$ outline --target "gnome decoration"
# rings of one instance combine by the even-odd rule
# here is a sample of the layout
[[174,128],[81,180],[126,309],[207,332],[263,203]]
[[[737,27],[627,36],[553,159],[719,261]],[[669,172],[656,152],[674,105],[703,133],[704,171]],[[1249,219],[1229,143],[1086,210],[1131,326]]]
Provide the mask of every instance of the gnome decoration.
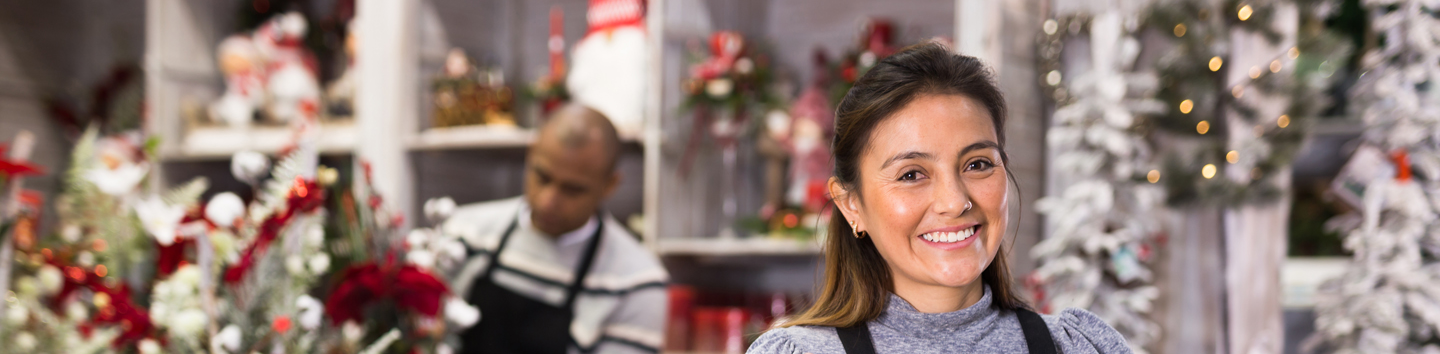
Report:
[[643,126],[643,116],[647,58],[644,25],[645,6],[642,0],[590,0],[587,14],[589,30],[586,36],[576,44],[572,58],[574,63],[566,84],[573,100],[595,109],[610,118],[622,136],[637,136]]
[[259,51],[268,62],[267,69],[268,74],[265,86],[269,94],[265,110],[270,121],[277,123],[287,123],[302,117],[301,106],[319,107],[320,91],[318,80],[318,63],[314,55],[302,46],[302,42],[307,30],[305,19],[297,12],[290,12],[276,17],[260,27],[254,34],[254,40]]
[[264,85],[264,67],[258,52],[251,39],[245,36],[237,35],[228,38],[221,43],[217,51],[220,70],[225,76],[226,90],[222,97],[210,105],[210,116],[217,121],[236,128],[244,128],[250,126],[254,119],[256,109],[264,103],[265,96]]
[[790,184],[786,198],[787,202],[803,206],[807,212],[819,212],[827,201],[823,191],[824,185],[831,175],[832,168],[829,149],[834,133],[834,114],[826,91],[829,79],[826,73],[827,63],[823,51],[817,50],[815,56],[816,71],[814,81],[803,90],[791,108],[790,115],[793,119],[788,138],[784,140],[791,155]]

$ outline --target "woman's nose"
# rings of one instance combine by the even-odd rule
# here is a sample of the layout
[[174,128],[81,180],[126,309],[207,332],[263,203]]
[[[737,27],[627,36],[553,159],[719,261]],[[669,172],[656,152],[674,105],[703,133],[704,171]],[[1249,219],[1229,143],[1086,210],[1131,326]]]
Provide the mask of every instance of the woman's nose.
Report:
[[932,203],[932,209],[943,216],[952,217],[958,217],[968,210],[967,206],[971,203],[966,187],[957,174],[937,178],[934,199]]

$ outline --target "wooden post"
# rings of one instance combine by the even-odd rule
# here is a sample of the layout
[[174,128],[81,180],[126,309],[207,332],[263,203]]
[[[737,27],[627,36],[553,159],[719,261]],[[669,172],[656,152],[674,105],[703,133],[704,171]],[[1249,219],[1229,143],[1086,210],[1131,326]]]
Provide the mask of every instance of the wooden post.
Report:
[[644,154],[643,202],[643,230],[639,230],[644,244],[652,250],[658,253],[659,249],[660,214],[660,182],[662,166],[662,151],[661,146],[663,135],[661,126],[664,109],[664,57],[664,11],[666,4],[664,0],[650,0],[646,6],[647,42],[648,59],[650,60],[647,83],[643,130]]
[[[361,143],[356,146],[357,168],[361,160],[370,162],[374,180],[370,181],[390,205],[398,208],[405,216],[405,220],[415,220],[414,178],[403,137],[416,134],[416,122],[420,119],[419,96],[415,92],[420,88],[419,67],[418,0],[361,0],[357,2],[356,32],[357,44],[355,66],[357,83],[355,105],[355,119]],[[397,225],[403,231],[404,225]]]

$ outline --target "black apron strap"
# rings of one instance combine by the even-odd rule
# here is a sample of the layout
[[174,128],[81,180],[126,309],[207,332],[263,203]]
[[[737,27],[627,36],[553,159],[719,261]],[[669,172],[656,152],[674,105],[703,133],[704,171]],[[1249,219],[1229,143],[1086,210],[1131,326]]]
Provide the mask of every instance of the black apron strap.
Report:
[[847,354],[874,354],[876,353],[868,326],[866,322],[861,322],[853,326],[847,327],[837,327],[836,332],[844,349]]
[[588,275],[602,237],[604,228],[604,221],[602,215],[596,214],[597,225],[596,229],[590,237],[590,241],[583,257],[579,264],[574,280],[567,290],[566,299],[563,308],[569,310],[573,309],[573,305],[576,297],[583,288],[584,281]]
[[1015,310],[1018,319],[1026,341],[1030,353],[1035,354],[1059,354],[1047,325],[1041,316],[1030,310],[1021,308]]
[[496,248],[488,256],[489,260],[487,262],[486,269],[479,279],[489,279],[494,270],[498,268],[499,255],[506,246],[510,237],[517,226],[519,219],[519,215],[517,215],[507,227],[502,236]]

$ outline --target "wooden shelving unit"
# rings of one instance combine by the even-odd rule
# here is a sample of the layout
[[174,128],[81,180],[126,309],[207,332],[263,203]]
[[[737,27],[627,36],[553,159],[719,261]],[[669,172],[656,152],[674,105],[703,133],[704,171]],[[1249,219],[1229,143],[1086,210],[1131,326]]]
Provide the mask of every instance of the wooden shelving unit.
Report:
[[739,256],[815,256],[820,254],[822,248],[816,239],[781,238],[762,236],[741,238],[721,238],[717,237],[699,238],[661,238],[658,243],[658,253],[665,256],[707,256],[716,257]]
[[406,146],[413,151],[459,149],[502,148],[527,147],[534,141],[534,130],[516,127],[504,126],[461,126],[457,127],[436,128],[428,129],[410,137]]
[[[228,160],[234,153],[242,151],[253,151],[273,155],[293,143],[293,133],[288,127],[278,126],[266,126],[237,129],[218,127],[196,128],[187,130],[181,140],[178,150],[162,155],[164,159],[172,161],[211,160]],[[347,154],[353,152],[359,138],[354,124],[321,124],[318,144],[321,154]]]

